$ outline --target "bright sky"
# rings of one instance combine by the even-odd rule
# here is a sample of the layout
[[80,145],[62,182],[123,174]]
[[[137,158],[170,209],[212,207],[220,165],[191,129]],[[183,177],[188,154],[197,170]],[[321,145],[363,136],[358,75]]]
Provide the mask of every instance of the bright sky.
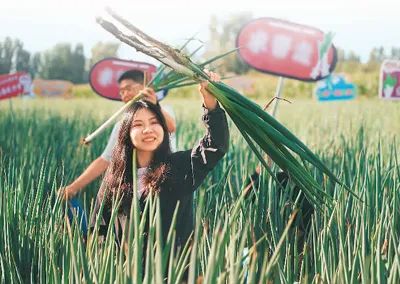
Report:
[[[104,7],[109,6],[145,32],[154,37],[169,44],[180,45],[187,38],[198,32],[198,37],[205,42],[208,38],[208,28],[211,15],[215,15],[222,20],[235,13],[242,12],[252,12],[254,18],[263,17],[275,17],[318,28],[325,32],[331,31],[335,33],[334,44],[348,51],[352,50],[361,55],[363,60],[367,60],[369,52],[373,47],[382,46],[389,48],[393,46],[400,47],[400,20],[399,16],[400,0],[302,0],[268,0],[229,0],[204,0],[200,1],[166,0],[147,0],[143,1],[133,0],[99,0],[95,1],[81,0],[13,0],[3,1],[0,7],[0,41],[9,36],[23,40],[26,49],[32,52],[43,51],[52,47],[57,43],[64,42],[75,44],[79,42],[83,43],[86,55],[90,57],[90,49],[98,41],[114,41],[113,36],[102,29],[95,21],[96,16],[104,15]],[[140,56],[131,48],[123,45],[120,51],[120,56],[129,59],[143,60],[144,56]]]

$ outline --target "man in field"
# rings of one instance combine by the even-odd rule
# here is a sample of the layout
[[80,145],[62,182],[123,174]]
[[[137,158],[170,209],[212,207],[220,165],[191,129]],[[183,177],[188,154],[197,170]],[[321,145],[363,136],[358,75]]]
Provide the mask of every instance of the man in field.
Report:
[[[61,190],[64,199],[68,200],[72,198],[96,178],[103,174],[109,165],[111,158],[113,149],[116,143],[120,126],[120,122],[117,122],[114,127],[110,136],[106,147],[101,155],[91,163],[81,175],[70,184]],[[119,85],[119,93],[123,102],[126,103],[135,97],[140,94],[144,94],[144,99],[154,104],[158,103],[156,95],[153,89],[144,86],[144,76],[143,72],[135,70],[129,70],[122,74],[118,81]],[[173,151],[176,150],[175,132],[176,128],[175,120],[171,111],[168,111],[162,107],[162,112],[165,118],[171,139],[171,147]]]

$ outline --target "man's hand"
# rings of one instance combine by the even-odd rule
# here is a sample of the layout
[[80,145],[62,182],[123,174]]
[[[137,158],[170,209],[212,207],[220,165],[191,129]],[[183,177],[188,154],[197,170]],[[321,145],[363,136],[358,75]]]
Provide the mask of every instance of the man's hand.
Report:
[[154,90],[151,88],[145,88],[139,92],[139,95],[143,95],[144,97],[143,99],[153,104],[157,104],[157,97]]
[[107,168],[110,162],[101,157],[96,158],[78,178],[73,182],[66,186],[59,189],[58,193],[63,200],[69,200],[73,198],[76,194],[83,190],[86,186],[103,173],[104,173]]
[[73,198],[76,194],[76,192],[69,186],[65,186],[67,187],[63,187],[58,190],[58,194],[62,200],[67,201]]

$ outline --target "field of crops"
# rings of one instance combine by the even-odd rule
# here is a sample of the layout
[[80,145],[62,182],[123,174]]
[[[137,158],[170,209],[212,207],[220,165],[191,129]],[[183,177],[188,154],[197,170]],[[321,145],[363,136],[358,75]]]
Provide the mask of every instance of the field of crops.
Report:
[[[76,178],[104,149],[109,131],[96,139],[90,147],[79,146],[80,139],[92,131],[109,115],[118,108],[119,104],[100,99],[46,100],[13,99],[12,106],[6,100],[0,104],[0,282],[5,283],[45,282],[58,283],[163,283],[178,283],[187,272],[189,284],[201,281],[209,283],[400,283],[400,156],[399,152],[400,104],[370,99],[336,103],[319,103],[309,100],[291,99],[292,104],[281,102],[277,118],[315,152],[319,155],[330,169],[361,198],[356,198],[339,187],[326,189],[336,198],[333,210],[317,211],[312,217],[310,225],[306,230],[299,229],[300,218],[294,218],[294,211],[301,217],[301,196],[295,196],[292,185],[282,192],[266,172],[262,171],[259,190],[247,196],[242,195],[243,184],[259,163],[231,122],[231,140],[229,152],[198,190],[195,197],[196,222],[193,242],[181,250],[173,252],[174,232],[172,227],[166,244],[160,245],[160,227],[156,200],[149,200],[148,211],[153,215],[145,261],[142,262],[142,222],[134,205],[127,251],[117,249],[111,232],[103,243],[91,234],[84,243],[79,229],[65,221],[65,204],[56,199],[56,190]],[[205,133],[200,121],[200,100],[170,97],[163,103],[172,105],[176,113],[178,149],[189,149]],[[90,216],[93,199],[99,186],[99,181],[89,186],[79,197]],[[321,180],[319,174],[313,172],[317,180]],[[257,102],[263,106],[268,99]]]

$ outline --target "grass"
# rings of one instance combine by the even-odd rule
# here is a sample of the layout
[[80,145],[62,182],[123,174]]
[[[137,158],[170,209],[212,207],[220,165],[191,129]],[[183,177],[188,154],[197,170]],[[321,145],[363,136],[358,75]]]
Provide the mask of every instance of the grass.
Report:
[[[69,227],[64,219],[64,206],[55,199],[55,191],[62,184],[72,181],[103,150],[108,134],[103,134],[88,147],[79,146],[78,141],[118,108],[120,104],[100,99],[49,100],[13,100],[13,114],[6,103],[0,105],[0,166],[0,280],[5,283],[40,282],[79,282],[94,283],[115,282],[122,283],[137,282],[152,283],[162,281],[164,275],[168,276],[165,282],[176,283],[187,265],[190,284],[201,276],[205,283],[294,283],[355,283],[398,283],[400,279],[400,223],[398,219],[400,211],[400,180],[398,131],[400,127],[400,104],[372,99],[338,103],[319,103],[307,100],[293,100],[292,104],[280,103],[278,119],[322,158],[325,163],[361,197],[361,201],[342,191],[334,192],[335,204],[333,214],[315,214],[302,246],[299,219],[291,219],[292,214],[300,204],[292,189],[282,192],[264,171],[261,176],[261,189],[247,198],[240,194],[243,182],[253,171],[258,163],[235,128],[231,126],[231,146],[229,152],[200,188],[195,197],[196,225],[193,244],[188,248],[175,252],[167,249],[173,242],[173,229],[167,242],[163,248],[158,243],[159,230],[156,199],[148,204],[153,242],[149,246],[155,248],[145,252],[147,264],[140,261],[140,234],[130,235],[130,250],[127,256],[115,247],[111,236],[102,244],[91,238],[85,247],[76,226]],[[200,99],[181,100],[171,94],[164,103],[173,105],[178,121],[178,149],[190,148],[204,132],[200,125]],[[80,197],[88,210],[100,183],[95,182]],[[137,234],[141,221],[133,209],[132,230]],[[257,99],[261,106],[269,100]]]

